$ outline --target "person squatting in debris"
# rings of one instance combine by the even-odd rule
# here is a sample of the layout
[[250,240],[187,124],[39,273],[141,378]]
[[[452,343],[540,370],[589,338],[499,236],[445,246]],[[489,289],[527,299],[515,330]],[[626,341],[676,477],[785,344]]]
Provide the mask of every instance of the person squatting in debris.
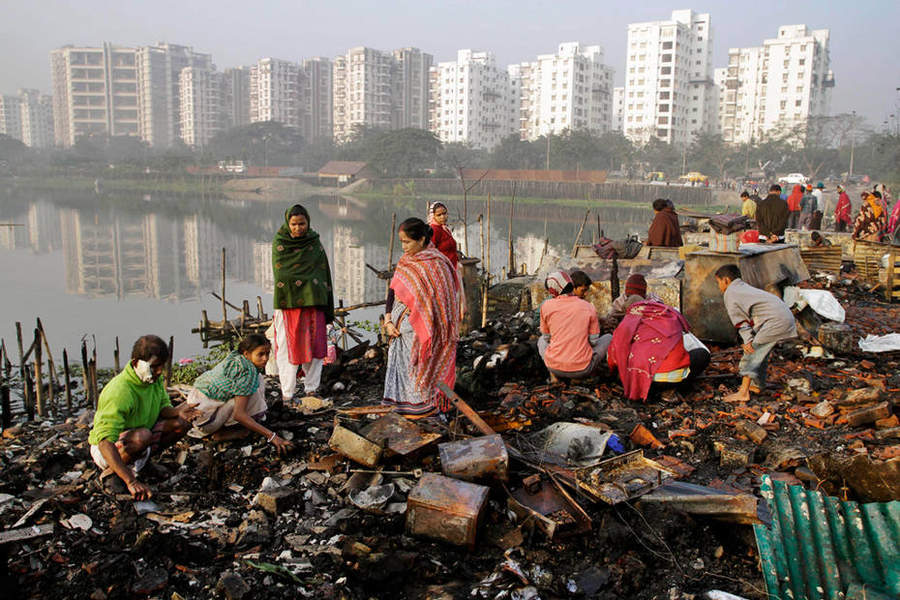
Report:
[[[601,366],[606,355],[606,349],[612,337],[609,333],[601,337],[596,308],[584,299],[582,290],[586,291],[591,285],[591,279],[580,270],[570,275],[564,271],[557,271],[547,275],[545,286],[551,298],[542,303],[540,310],[540,328],[541,336],[538,341],[538,350],[551,376],[551,382],[560,378],[575,379],[590,376]],[[577,288],[580,295],[574,293]]]
[[647,241],[647,245],[651,246],[670,247],[679,247],[683,245],[680,229],[678,216],[671,201],[666,199],[655,199],[652,205],[655,212],[655,215],[648,231]]
[[151,489],[138,479],[138,474],[146,465],[150,456],[172,445],[184,436],[199,413],[191,403],[186,402],[174,408],[160,376],[169,358],[168,346],[156,335],[144,335],[134,343],[130,363],[102,389],[89,438],[91,457],[101,470],[101,480],[113,490],[117,488],[115,476],[122,480],[133,498],[141,500],[151,497]]
[[292,444],[261,424],[265,418],[268,407],[265,398],[265,380],[260,371],[264,369],[269,359],[271,344],[267,338],[260,334],[249,334],[239,342],[237,350],[231,352],[216,366],[200,375],[195,381],[187,397],[188,403],[195,404],[200,415],[194,422],[194,428],[188,433],[193,437],[203,437],[211,435],[214,440],[228,440],[244,437],[252,432],[258,433],[275,446],[280,455],[292,448]]
[[624,292],[615,299],[612,304],[606,322],[613,328],[618,325],[621,320],[625,315],[629,306],[634,303],[643,300],[650,300],[662,302],[660,297],[652,293],[647,293],[647,283],[644,275],[637,273],[632,273],[626,280]]
[[823,247],[832,246],[832,242],[828,239],[823,237],[819,231],[813,231],[811,234],[811,240],[810,247],[814,248],[818,248]]
[[618,373],[626,398],[634,400],[646,400],[653,384],[675,384],[697,377],[709,364],[710,352],[690,331],[689,324],[680,312],[657,299],[645,300],[633,294],[629,299],[624,317],[613,333],[607,354],[609,367]]
[[765,384],[768,356],[778,342],[797,337],[797,330],[794,317],[786,303],[773,294],[749,285],[741,279],[741,272],[737,265],[731,264],[720,267],[715,274],[718,287],[722,293],[726,310],[742,341],[743,355],[738,366],[742,381],[740,388],[723,399],[727,402],[748,402],[752,393],[760,393]]
[[781,187],[777,183],[770,186],[768,195],[757,204],[757,228],[759,232],[760,241],[771,243],[783,242],[785,229],[788,223],[789,211],[788,204],[781,197]]
[[397,263],[390,285],[383,328],[390,339],[387,361],[383,402],[394,407],[397,413],[423,416],[450,411],[451,401],[436,387],[441,381],[453,390],[456,374],[456,348],[459,337],[459,320],[460,310],[459,281],[451,261],[431,243],[432,229],[419,218],[409,218],[399,225],[398,236],[404,253]]
[[321,380],[323,361],[327,353],[327,327],[334,319],[333,285],[328,259],[317,232],[312,230],[308,211],[297,203],[285,212],[285,220],[273,239],[272,250],[272,263],[274,275],[274,312],[270,338],[274,340],[275,359],[283,400],[286,404],[291,402],[296,388],[298,368],[303,367],[305,394],[310,395],[317,393]]

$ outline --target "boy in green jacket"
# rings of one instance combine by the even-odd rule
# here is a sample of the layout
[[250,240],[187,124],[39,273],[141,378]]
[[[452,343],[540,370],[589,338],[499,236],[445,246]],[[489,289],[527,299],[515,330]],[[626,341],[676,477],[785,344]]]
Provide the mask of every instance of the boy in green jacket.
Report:
[[145,335],[138,339],[133,346],[131,359],[123,371],[114,377],[102,390],[89,439],[91,457],[102,470],[101,480],[116,474],[123,481],[134,500],[144,500],[152,496],[149,486],[137,480],[137,474],[146,463],[150,455],[170,446],[184,436],[191,427],[191,421],[199,415],[194,406],[186,403],[173,407],[160,376],[169,357],[168,347],[162,339],[154,335]]

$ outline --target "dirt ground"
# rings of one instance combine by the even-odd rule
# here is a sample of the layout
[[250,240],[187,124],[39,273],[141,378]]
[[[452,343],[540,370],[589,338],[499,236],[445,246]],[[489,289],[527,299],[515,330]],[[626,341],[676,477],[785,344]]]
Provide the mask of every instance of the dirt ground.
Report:
[[[155,511],[139,515],[134,503],[103,490],[88,453],[89,414],[60,423],[29,424],[6,431],[0,445],[0,526],[8,530],[37,504],[37,508],[19,527],[53,523],[54,533],[3,545],[2,589],[12,598],[284,598],[541,598],[690,599],[716,588],[753,600],[766,597],[751,527],[692,515],[637,500],[610,505],[573,494],[593,522],[590,532],[554,540],[509,513],[505,486],[493,484],[474,551],[406,534],[405,514],[371,514],[350,504],[345,486],[357,465],[334,455],[328,446],[337,410],[380,403],[384,357],[380,350],[372,356],[344,360],[326,370],[325,383],[334,406],[309,414],[277,404],[270,409],[268,426],[291,437],[297,446],[289,456],[279,458],[261,437],[226,443],[186,439],[157,458],[153,474],[142,475],[155,491]],[[891,401],[900,389],[897,352],[803,358],[811,343],[802,340],[780,346],[770,363],[770,385],[746,406],[723,403],[723,392],[736,388],[739,349],[712,347],[712,365],[695,384],[654,391],[646,404],[626,401],[615,378],[601,378],[550,386],[533,348],[533,315],[503,318],[466,337],[459,346],[460,394],[515,447],[526,433],[560,421],[591,423],[615,433],[627,451],[638,447],[628,437],[636,425],[644,425],[664,446],[644,449],[646,457],[681,463],[685,481],[722,490],[756,493],[763,474],[866,501],[852,482],[815,471],[810,460],[823,452],[837,460],[862,456],[876,466],[897,460],[898,440],[888,421],[849,426],[846,416],[861,405],[853,400],[854,389],[871,402]],[[883,304],[852,278],[829,287],[847,310],[847,322],[857,334],[900,332],[900,307]],[[381,461],[387,471],[441,471],[434,444],[415,454]],[[418,426],[451,439],[478,434],[466,418],[453,412],[449,421],[422,421]],[[254,503],[265,481],[288,490],[287,501],[272,514]],[[736,421],[762,422],[766,438],[758,445],[735,431]],[[412,474],[376,476],[396,484],[398,505],[417,478]],[[536,470],[517,460],[510,460],[509,490]],[[720,448],[745,449],[748,464],[722,463]],[[809,412],[825,399],[835,407],[832,414],[820,419]],[[823,279],[815,279],[811,287],[830,285]],[[269,381],[269,396],[274,399],[276,384]]]

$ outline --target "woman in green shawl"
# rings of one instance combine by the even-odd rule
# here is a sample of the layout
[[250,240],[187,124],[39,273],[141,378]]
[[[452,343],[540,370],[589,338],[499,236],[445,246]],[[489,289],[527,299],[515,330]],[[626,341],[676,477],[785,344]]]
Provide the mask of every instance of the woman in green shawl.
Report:
[[273,238],[272,259],[274,275],[274,314],[273,319],[275,360],[278,370],[284,403],[290,402],[295,392],[298,366],[303,368],[305,393],[309,395],[317,392],[320,382],[323,362],[327,349],[326,327],[334,319],[334,309],[331,274],[327,258],[317,232],[310,230],[310,217],[306,209],[298,203],[285,212],[285,222]]

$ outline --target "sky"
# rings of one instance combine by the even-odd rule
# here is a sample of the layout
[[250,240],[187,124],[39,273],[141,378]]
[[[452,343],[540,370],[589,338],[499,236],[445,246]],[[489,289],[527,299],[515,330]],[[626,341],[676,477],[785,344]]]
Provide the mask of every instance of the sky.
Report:
[[313,56],[333,57],[361,44],[383,50],[413,46],[434,55],[436,61],[454,60],[458,48],[493,51],[501,65],[531,60],[538,54],[553,53],[560,42],[574,41],[605,47],[606,63],[615,69],[616,85],[623,85],[628,23],[669,19],[672,10],[688,8],[711,14],[714,39],[714,67],[726,66],[728,47],[760,46],[764,39],[775,37],[779,25],[800,24],[831,30],[830,53],[836,84],[832,98],[832,113],[857,111],[877,130],[891,114],[900,115],[900,0],[708,1],[691,5],[652,0],[624,1],[592,0],[329,0],[260,0],[236,2],[221,0],[77,0],[3,0],[0,12],[0,93],[13,93],[22,86],[50,91],[49,51],[67,44],[97,46],[104,41],[127,46],[147,45],[162,41],[193,46],[198,51],[211,53],[219,69],[251,63],[268,56],[296,61]]

